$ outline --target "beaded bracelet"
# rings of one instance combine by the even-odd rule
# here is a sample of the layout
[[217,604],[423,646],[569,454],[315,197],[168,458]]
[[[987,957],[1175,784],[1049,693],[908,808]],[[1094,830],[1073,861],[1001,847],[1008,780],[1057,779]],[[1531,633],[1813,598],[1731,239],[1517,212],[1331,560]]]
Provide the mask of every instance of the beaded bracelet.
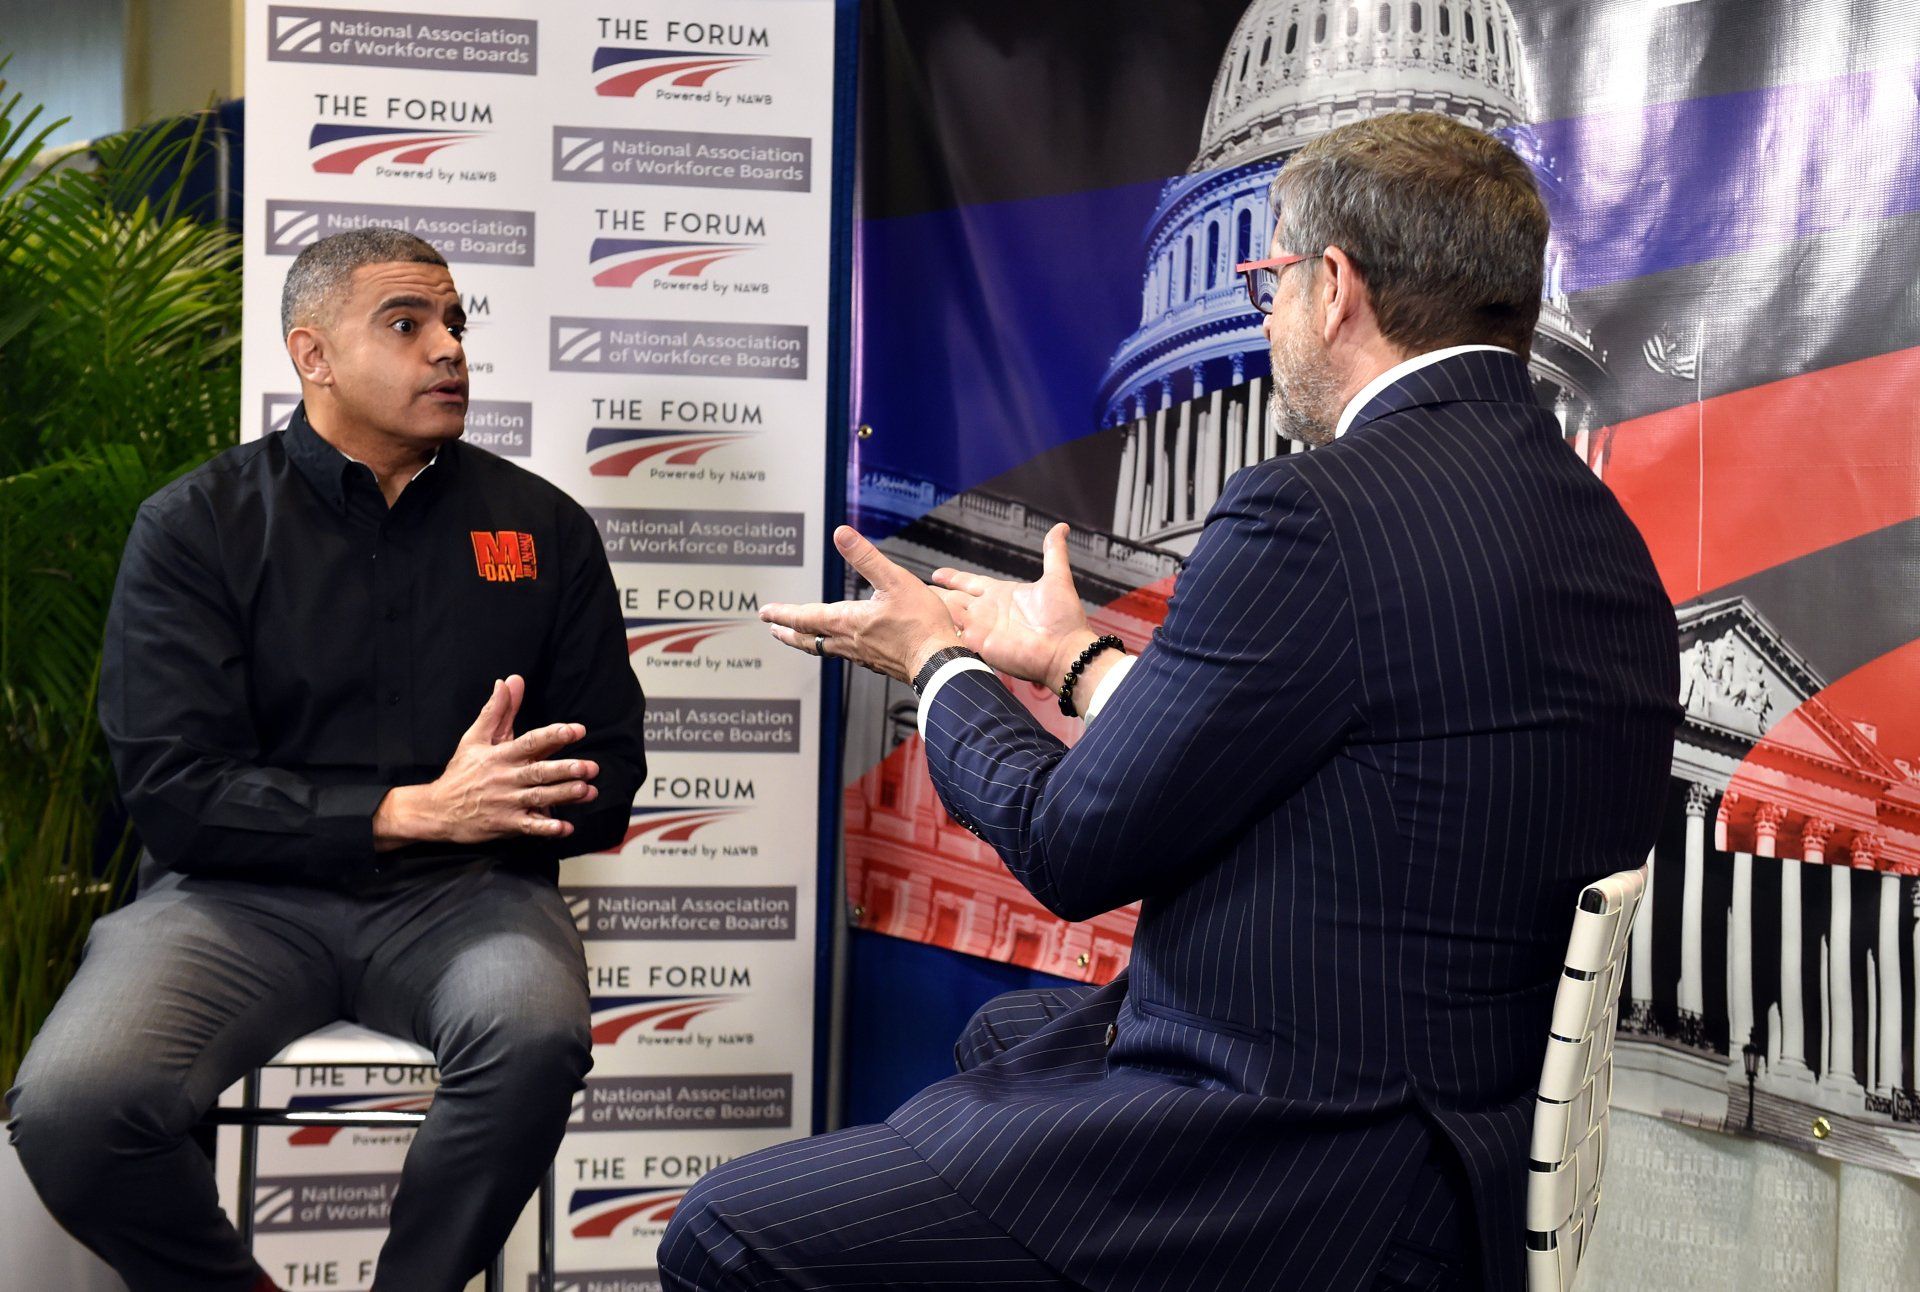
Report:
[[1071,702],[1073,689],[1083,671],[1095,656],[1108,649],[1124,651],[1124,643],[1118,635],[1108,634],[1096,639],[1085,648],[1067,671],[1063,682],[1058,691],[1058,698],[1061,711],[1067,717],[1079,716]]

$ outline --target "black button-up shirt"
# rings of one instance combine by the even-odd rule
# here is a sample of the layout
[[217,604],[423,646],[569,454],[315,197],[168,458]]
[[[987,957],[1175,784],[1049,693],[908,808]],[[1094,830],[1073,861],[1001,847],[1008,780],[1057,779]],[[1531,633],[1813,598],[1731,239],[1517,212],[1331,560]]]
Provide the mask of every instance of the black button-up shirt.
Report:
[[[617,592],[595,523],[552,483],[482,450],[451,441],[388,507],[371,470],[340,453],[314,431],[300,408],[285,431],[227,451],[158,492],[141,506],[127,543],[108,618],[99,709],[123,796],[149,854],[179,872],[331,883],[381,882],[489,856],[553,873],[560,857],[611,848],[622,839],[644,770],[642,693],[628,659]],[[437,779],[499,679],[518,672],[528,683],[515,731],[563,721],[583,723],[587,738],[554,756],[597,759],[599,796],[591,805],[554,809],[577,826],[567,839],[518,838],[475,847],[415,845],[376,856],[370,819],[389,788]]]

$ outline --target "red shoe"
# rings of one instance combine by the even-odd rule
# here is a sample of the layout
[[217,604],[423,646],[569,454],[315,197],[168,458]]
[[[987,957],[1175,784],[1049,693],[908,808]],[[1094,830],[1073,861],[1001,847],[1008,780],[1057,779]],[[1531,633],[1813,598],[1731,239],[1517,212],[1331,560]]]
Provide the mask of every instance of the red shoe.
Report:
[[253,1286],[251,1292],[283,1292],[267,1273],[262,1272]]

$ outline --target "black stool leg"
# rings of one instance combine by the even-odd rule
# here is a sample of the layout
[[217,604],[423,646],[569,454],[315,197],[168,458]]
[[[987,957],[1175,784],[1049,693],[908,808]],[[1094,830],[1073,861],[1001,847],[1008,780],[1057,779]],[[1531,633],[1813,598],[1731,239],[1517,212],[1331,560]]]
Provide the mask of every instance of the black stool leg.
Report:
[[[237,1209],[239,1235],[244,1246],[250,1251],[255,1237],[255,1203],[257,1164],[257,1127],[250,1120],[240,1127],[240,1155]],[[256,1069],[249,1072],[242,1081],[242,1106],[249,1110],[259,1107],[260,1072]]]
[[505,1292],[504,1250],[495,1253],[485,1272],[484,1285],[486,1292]]
[[555,1272],[555,1201],[555,1167],[551,1163],[540,1184],[538,1199],[538,1273],[537,1292],[554,1292]]

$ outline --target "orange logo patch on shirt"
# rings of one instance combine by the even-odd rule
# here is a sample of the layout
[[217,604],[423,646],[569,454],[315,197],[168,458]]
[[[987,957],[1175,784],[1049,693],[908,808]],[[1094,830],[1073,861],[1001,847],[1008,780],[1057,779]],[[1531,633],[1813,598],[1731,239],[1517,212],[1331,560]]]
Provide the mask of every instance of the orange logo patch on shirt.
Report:
[[524,532],[506,530],[497,532],[471,531],[470,535],[478,572],[485,580],[499,582],[537,578],[537,565],[533,535]]

